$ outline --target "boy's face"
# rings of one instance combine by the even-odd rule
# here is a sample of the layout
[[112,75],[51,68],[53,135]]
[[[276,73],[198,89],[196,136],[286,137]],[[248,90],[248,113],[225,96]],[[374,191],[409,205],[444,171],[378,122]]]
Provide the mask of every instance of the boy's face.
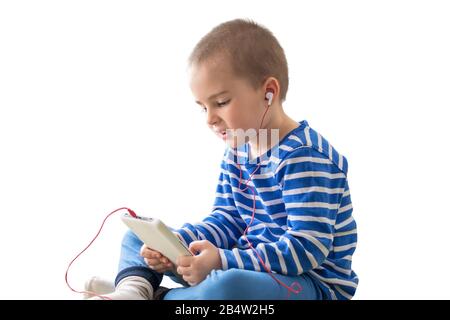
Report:
[[192,67],[191,71],[190,86],[196,101],[206,113],[206,121],[209,128],[219,137],[225,141],[232,147],[236,147],[238,143],[237,138],[225,134],[228,129],[241,129],[245,130],[252,129],[258,130],[262,116],[265,110],[264,95],[262,87],[256,90],[245,80],[235,76],[227,61],[223,58],[219,63],[207,62]]

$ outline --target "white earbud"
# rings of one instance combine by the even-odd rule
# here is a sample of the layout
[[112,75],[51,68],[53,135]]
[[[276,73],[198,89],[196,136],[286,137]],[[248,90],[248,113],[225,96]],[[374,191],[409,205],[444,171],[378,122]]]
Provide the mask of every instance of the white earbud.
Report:
[[268,106],[270,106],[272,102],[273,97],[273,93],[269,91],[269,92],[266,93],[266,98],[268,101]]

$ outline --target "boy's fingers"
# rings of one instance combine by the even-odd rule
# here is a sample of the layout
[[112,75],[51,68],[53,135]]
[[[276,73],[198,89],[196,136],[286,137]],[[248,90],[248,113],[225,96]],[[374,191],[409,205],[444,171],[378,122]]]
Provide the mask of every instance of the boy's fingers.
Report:
[[150,265],[160,265],[158,264],[169,266],[169,267],[172,266],[172,263],[167,259],[166,258],[164,262],[162,259],[156,258],[146,258],[144,257],[145,262]]
[[186,267],[178,266],[177,268],[177,272],[181,275],[189,277],[190,276],[190,272],[188,267]]
[[157,251],[152,250],[147,247],[142,250],[141,251],[141,256],[148,258],[160,258],[161,256],[161,254]]
[[159,272],[164,271],[165,268],[166,270],[166,266],[164,264],[161,264],[153,266],[148,266],[152,269]]
[[162,257],[160,253],[156,251],[149,250],[149,251],[148,255],[152,258],[156,258],[160,259]]
[[156,265],[162,264],[160,260],[161,259],[148,258],[144,258],[145,262],[149,265],[155,266]]
[[164,264],[160,264],[153,266],[149,265],[150,268],[160,273],[165,273],[163,272],[171,271],[171,269],[172,265]]
[[176,261],[177,265],[185,267],[187,267],[191,265],[194,257],[183,256],[179,256]]

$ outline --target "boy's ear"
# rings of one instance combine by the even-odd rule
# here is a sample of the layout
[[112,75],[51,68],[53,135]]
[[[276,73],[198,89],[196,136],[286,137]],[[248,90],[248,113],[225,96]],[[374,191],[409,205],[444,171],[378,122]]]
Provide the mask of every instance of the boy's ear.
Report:
[[272,93],[272,102],[275,97],[280,91],[279,83],[277,79],[273,77],[270,77],[266,79],[263,86],[265,94],[265,99],[268,100],[267,95],[269,92]]

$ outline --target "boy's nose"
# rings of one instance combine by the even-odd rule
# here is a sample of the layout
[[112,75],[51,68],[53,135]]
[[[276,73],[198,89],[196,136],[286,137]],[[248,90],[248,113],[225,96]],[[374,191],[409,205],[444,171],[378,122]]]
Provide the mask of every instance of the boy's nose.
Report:
[[208,125],[211,126],[212,126],[218,122],[219,118],[215,113],[208,110],[206,120]]

